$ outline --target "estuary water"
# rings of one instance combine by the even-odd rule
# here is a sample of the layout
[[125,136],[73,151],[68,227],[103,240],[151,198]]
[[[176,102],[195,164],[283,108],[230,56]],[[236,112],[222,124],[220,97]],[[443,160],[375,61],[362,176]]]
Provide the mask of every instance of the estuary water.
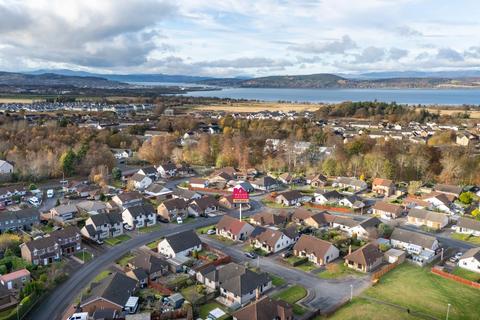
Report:
[[474,105],[480,105],[480,89],[281,89],[259,88],[226,88],[219,90],[193,91],[183,94],[188,96],[207,97],[211,97],[268,101],[310,102],[315,103],[323,102],[328,103],[336,103],[344,101],[371,101],[375,100],[385,102],[396,102],[402,104],[454,105],[461,105],[465,104]]

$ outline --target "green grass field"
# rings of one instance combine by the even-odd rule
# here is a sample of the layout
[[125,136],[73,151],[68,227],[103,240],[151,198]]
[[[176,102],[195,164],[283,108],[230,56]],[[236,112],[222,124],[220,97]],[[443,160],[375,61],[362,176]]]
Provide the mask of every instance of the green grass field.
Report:
[[297,315],[303,315],[306,311],[305,309],[296,303],[307,295],[307,290],[303,287],[299,285],[294,285],[281,291],[273,296],[274,299],[281,300],[291,304],[293,308],[293,312]]
[[209,230],[216,227],[216,225],[214,224],[212,225],[208,225],[210,226],[203,227],[196,229],[197,233],[202,234],[206,234],[208,230]]
[[454,233],[452,233],[451,236],[452,239],[460,240],[463,241],[478,245],[480,245],[480,237],[471,236],[466,234]]
[[98,282],[106,278],[111,272],[110,270],[104,270],[100,272],[92,281],[93,282]]
[[149,226],[141,228],[138,229],[138,232],[143,233],[147,233],[159,230],[161,227],[161,225],[159,224],[155,224],[157,225]]
[[[421,312],[443,320],[446,315],[447,305],[451,303],[450,319],[477,319],[480,312],[480,305],[477,300],[480,295],[479,290],[458,283],[451,280],[445,279],[431,273],[429,268],[421,268],[404,263],[384,276],[377,285],[367,290],[361,295],[392,303],[417,312]],[[412,319],[416,319],[402,310],[389,306],[372,302],[360,298],[356,298],[351,302],[336,312],[330,319]]]
[[282,278],[272,274],[269,274],[269,275],[272,280],[272,284],[277,287],[280,286],[284,285],[287,282]]
[[114,246],[119,244],[123,242],[131,239],[131,237],[125,234],[112,238],[109,238],[104,240],[105,243],[111,246]]
[[199,316],[199,317],[203,319],[206,319],[210,311],[215,310],[213,309],[219,308],[223,310],[223,311],[227,313],[225,317],[220,318],[221,320],[229,318],[228,311],[224,306],[216,302],[211,302],[204,304],[201,307],[200,305]]
[[480,273],[473,272],[459,267],[456,267],[452,272],[453,274],[468,280],[475,282],[480,282]]
[[322,279],[336,279],[343,278],[349,276],[361,276],[365,275],[345,266],[344,263],[332,263],[326,267],[326,270],[319,273],[318,277]]
[[128,263],[130,260],[134,258],[134,255],[132,253],[128,253],[124,255],[120,258],[120,259],[116,261],[117,264],[123,267],[125,267]]
[[158,243],[162,240],[158,240],[151,242],[146,245],[148,248],[153,249],[157,249]]
[[85,262],[85,263],[88,262],[93,259],[93,255],[90,252],[86,251],[84,253],[81,251],[76,253],[75,252],[75,256],[79,259]]

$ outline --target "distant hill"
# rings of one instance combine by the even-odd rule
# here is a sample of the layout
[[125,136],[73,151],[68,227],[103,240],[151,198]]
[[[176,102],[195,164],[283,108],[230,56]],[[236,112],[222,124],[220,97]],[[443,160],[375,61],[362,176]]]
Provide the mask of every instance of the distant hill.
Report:
[[340,76],[350,79],[380,79],[403,78],[447,78],[451,79],[472,78],[480,78],[480,70],[453,70],[451,71],[437,71],[433,72],[423,71],[394,71],[374,72],[355,74],[337,74]]
[[0,85],[7,86],[34,86],[57,87],[59,86],[64,87],[68,86],[98,88],[118,88],[127,87],[128,85],[117,81],[113,81],[100,77],[84,76],[59,75],[54,73],[32,74],[1,72],[0,70]]
[[275,76],[256,78],[244,80],[236,79],[217,79],[200,81],[199,84],[211,85],[223,87],[265,88],[315,88],[330,89],[353,88],[363,89],[372,88],[469,88],[480,88],[480,77],[468,78],[443,78],[437,77],[433,78],[425,77],[403,77],[391,78],[369,79],[350,79],[332,74],[314,74],[312,75]]
[[52,73],[60,75],[88,77],[98,77],[103,78],[108,80],[124,82],[152,82],[175,83],[195,83],[203,80],[214,79],[210,77],[193,76],[179,75],[153,74],[109,74],[91,73],[83,71],[75,71],[67,69],[43,69],[39,70],[31,71],[24,73],[31,74],[37,74]]

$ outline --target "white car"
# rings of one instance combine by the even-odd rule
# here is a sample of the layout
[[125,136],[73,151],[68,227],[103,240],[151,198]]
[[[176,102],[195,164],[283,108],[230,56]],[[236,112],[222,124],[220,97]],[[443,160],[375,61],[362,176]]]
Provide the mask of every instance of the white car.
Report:
[[54,194],[54,190],[52,189],[48,189],[47,192],[47,198],[53,198]]
[[87,312],[84,312],[80,313],[76,313],[69,317],[68,320],[87,320],[88,318],[88,314]]
[[36,196],[34,196],[30,198],[29,197],[28,201],[30,204],[36,207],[40,206],[41,202]]
[[123,226],[125,230],[129,231],[133,230],[133,227],[129,225],[128,225],[126,222]]
[[207,232],[208,235],[212,235],[216,234],[216,231],[213,229],[209,229]]
[[177,224],[183,224],[183,219],[181,217],[177,217]]

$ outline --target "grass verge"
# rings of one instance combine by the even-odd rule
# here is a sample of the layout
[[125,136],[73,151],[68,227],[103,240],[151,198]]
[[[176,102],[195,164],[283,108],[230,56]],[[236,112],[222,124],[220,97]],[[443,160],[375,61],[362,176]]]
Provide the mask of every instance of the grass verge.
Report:
[[110,238],[104,240],[105,243],[111,246],[114,246],[119,244],[123,242],[131,239],[132,238],[128,235],[124,234],[116,237]]

